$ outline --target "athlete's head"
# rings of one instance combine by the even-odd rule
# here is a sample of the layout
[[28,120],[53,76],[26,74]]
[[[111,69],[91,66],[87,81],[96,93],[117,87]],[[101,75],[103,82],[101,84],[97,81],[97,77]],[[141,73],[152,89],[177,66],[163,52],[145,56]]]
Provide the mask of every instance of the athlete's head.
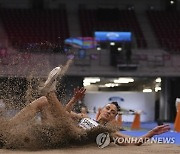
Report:
[[108,122],[114,120],[116,116],[118,113],[119,110],[120,112],[120,107],[117,102],[113,102],[109,103],[103,107],[100,111],[100,113],[98,119],[98,120],[102,120]]

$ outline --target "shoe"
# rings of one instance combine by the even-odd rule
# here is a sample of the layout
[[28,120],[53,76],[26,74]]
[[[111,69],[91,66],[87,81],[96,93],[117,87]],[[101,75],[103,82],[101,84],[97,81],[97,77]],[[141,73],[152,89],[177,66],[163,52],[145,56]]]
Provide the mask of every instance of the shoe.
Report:
[[62,67],[55,67],[49,74],[47,79],[46,82],[45,82],[43,87],[41,88],[40,89],[42,94],[46,94],[52,91],[56,91],[56,86],[57,80],[56,80],[58,76],[59,76],[62,69],[60,68]]

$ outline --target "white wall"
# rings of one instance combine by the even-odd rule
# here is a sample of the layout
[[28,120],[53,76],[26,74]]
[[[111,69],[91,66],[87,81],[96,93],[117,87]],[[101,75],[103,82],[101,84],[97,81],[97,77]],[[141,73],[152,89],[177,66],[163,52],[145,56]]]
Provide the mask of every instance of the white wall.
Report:
[[[94,106],[97,109],[106,105],[107,103],[111,102],[113,102],[108,99],[111,97],[119,97],[113,100],[115,101],[118,101],[119,104],[122,108],[131,109],[138,111],[144,111],[144,114],[141,114],[141,122],[143,122],[154,121],[154,117],[155,101],[155,93],[151,93],[133,92],[87,92],[85,96],[84,101],[85,105],[87,106],[90,111],[90,114],[89,114],[93,119],[95,116],[96,115],[92,113]],[[133,122],[134,115],[123,115],[123,121]],[[119,99],[124,99],[124,101],[123,101]]]

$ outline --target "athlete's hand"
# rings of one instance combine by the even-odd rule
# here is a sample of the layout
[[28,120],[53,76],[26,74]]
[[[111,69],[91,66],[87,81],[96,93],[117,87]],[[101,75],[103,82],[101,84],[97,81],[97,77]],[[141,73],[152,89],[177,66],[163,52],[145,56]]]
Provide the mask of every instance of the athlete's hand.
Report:
[[103,108],[98,108],[98,110],[96,116],[96,120],[98,120],[98,118],[102,109]]
[[80,88],[78,87],[74,89],[74,96],[73,96],[76,100],[76,101],[80,100],[84,97],[86,89],[83,87]]
[[154,135],[159,135],[163,133],[168,132],[170,130],[170,126],[166,124],[167,125],[161,125],[154,128],[150,131],[154,137]]

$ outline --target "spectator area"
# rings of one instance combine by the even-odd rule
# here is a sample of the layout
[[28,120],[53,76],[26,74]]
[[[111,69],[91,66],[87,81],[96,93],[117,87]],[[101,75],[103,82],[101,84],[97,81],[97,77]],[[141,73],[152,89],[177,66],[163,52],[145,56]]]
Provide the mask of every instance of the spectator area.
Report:
[[172,52],[179,52],[180,50],[180,29],[179,31],[180,23],[180,12],[172,11],[165,11],[153,10],[149,10],[148,12],[147,10],[147,15],[151,23],[152,27],[157,39],[160,46],[162,48]]
[[89,9],[79,8],[78,12],[79,14],[79,18],[82,36],[93,36],[94,31],[130,31],[134,34],[133,35],[135,38],[137,45],[138,48],[146,48],[147,46],[147,44],[142,31],[140,25],[138,21],[134,10],[129,10],[109,9]]
[[4,26],[4,28],[7,34],[8,38],[12,45],[17,45],[15,46],[23,45],[29,43],[41,43],[43,42],[58,43],[63,46],[64,39],[69,37],[69,31],[67,21],[67,14],[65,9],[49,10],[24,9],[0,9],[0,17]]

